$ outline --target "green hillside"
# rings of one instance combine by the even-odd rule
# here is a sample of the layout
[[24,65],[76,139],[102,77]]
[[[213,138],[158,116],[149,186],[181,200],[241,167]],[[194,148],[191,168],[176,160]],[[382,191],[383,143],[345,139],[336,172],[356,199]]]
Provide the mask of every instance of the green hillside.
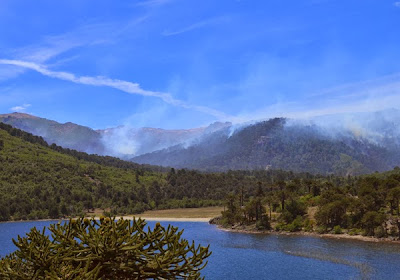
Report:
[[91,209],[96,208],[108,209],[114,214],[128,214],[139,213],[145,210],[184,207],[195,207],[219,205],[228,193],[243,184],[252,188],[255,184],[257,177],[251,176],[244,176],[243,172],[229,173],[203,174],[195,171],[173,170],[167,173],[165,169],[161,167],[144,165],[123,161],[116,158],[91,155],[60,147],[54,144],[49,145],[41,138],[0,122],[0,221],[11,220],[53,218],[81,215]]
[[[126,211],[136,212],[148,207],[147,190],[151,184],[155,184],[163,181],[163,175],[137,168],[119,168],[99,164],[80,159],[76,157],[58,152],[43,144],[31,143],[16,136],[12,136],[5,129],[0,129],[0,220],[18,219],[55,218],[62,216],[79,214],[89,208],[114,208],[118,212],[125,212],[121,209],[126,207]],[[19,131],[14,129],[10,131],[14,134]],[[31,137],[32,142],[40,138]],[[25,139],[30,134],[24,133]]]

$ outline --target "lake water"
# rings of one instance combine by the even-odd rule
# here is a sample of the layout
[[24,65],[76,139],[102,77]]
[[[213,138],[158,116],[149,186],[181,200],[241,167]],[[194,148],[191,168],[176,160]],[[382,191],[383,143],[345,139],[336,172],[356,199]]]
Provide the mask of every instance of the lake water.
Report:
[[[215,226],[204,223],[180,222],[172,222],[171,224],[185,230],[183,237],[189,240],[195,240],[196,244],[209,245],[213,253],[210,257],[208,266],[204,269],[203,274],[207,279],[344,279],[400,279],[400,245],[341,240],[322,238],[295,236],[264,235],[233,233],[218,230]],[[16,250],[10,239],[19,235],[24,235],[33,226],[41,228],[52,222],[30,222],[0,223],[0,257]],[[154,222],[149,222],[150,227],[154,226]]]

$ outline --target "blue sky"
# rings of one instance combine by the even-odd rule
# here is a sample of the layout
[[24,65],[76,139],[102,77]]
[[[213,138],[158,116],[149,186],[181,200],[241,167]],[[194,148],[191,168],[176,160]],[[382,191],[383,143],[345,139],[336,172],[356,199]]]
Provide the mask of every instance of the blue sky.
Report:
[[400,107],[400,2],[381,0],[348,0],[344,1],[314,0],[295,1],[269,0],[203,0],[83,1],[1,0],[0,8],[0,113],[21,111],[62,122],[69,121],[95,128],[111,127],[124,124],[136,127],[187,128],[201,126],[216,121],[240,122],[277,116],[302,117],[357,111],[368,111]]

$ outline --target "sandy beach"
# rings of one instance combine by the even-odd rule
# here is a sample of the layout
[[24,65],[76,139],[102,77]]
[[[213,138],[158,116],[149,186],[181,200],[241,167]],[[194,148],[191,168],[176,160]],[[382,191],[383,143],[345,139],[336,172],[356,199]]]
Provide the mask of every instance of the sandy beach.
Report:
[[[144,219],[148,221],[156,221],[163,222],[161,221],[172,222],[204,222],[208,223],[210,219],[211,218],[192,218],[188,217],[184,218],[168,217],[154,217],[136,216],[121,216],[123,217],[122,218],[127,219],[140,218]],[[117,218],[121,218],[121,217],[117,217]]]
[[134,216],[137,218],[141,218],[145,219],[149,221],[159,221],[182,222],[209,222],[209,220],[215,217],[220,215],[223,208],[221,207],[205,207],[203,208],[189,208],[157,210],[145,211],[144,213],[133,215],[127,215],[122,217],[127,218],[131,218]]
[[[144,219],[148,221],[187,222],[209,222],[209,220],[217,216],[221,216],[221,211],[223,211],[223,207],[213,206],[214,207],[191,208],[163,209],[165,210],[151,210],[138,214],[121,215],[116,217],[117,218],[131,219],[136,218],[140,218]],[[87,213],[89,217],[93,217],[97,218],[103,215],[103,211],[101,211],[98,209],[92,213]]]

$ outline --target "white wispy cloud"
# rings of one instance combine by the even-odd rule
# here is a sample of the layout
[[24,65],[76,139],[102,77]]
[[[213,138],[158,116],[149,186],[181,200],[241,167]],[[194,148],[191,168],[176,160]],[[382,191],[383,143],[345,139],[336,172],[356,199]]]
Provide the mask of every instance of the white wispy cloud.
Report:
[[197,29],[201,28],[218,23],[226,19],[223,17],[218,17],[216,18],[212,18],[201,21],[195,23],[190,25],[183,28],[172,31],[166,30],[161,34],[164,36],[172,36],[177,35],[191,31]]
[[223,120],[232,118],[233,117],[219,111],[208,107],[189,104],[184,101],[175,98],[170,94],[161,92],[142,89],[138,83],[135,83],[116,79],[112,79],[102,76],[90,77],[92,76],[77,76],[71,73],[66,72],[49,70],[47,67],[37,63],[19,60],[0,59],[0,64],[16,66],[35,71],[49,77],[72,82],[78,84],[97,86],[103,86],[113,88],[131,94],[160,98],[160,99],[169,104],[187,109],[191,109],[211,115],[219,119]]
[[31,108],[31,104],[22,104],[24,105],[15,106],[9,109],[12,111],[15,112],[25,112],[30,106]]
[[103,31],[110,31],[110,26],[106,24],[93,24],[81,26],[77,29],[62,34],[43,37],[39,43],[12,50],[10,56],[23,60],[39,63],[43,63],[61,54],[73,49],[86,45],[91,45],[100,43],[106,41],[108,35],[98,35],[101,34],[109,34]]
[[[42,37],[40,43],[33,44],[20,48],[8,50],[1,49],[2,55],[8,56],[18,60],[29,61],[41,64],[48,62],[52,59],[57,57],[69,51],[83,46],[94,45],[112,41],[112,36],[116,36],[116,32],[110,32],[116,27],[111,24],[88,24],[62,34]],[[0,80],[5,80],[17,77],[19,75],[24,73],[25,69],[20,67],[16,67],[8,65],[0,68]],[[60,61],[57,62],[59,65]]]
[[400,9],[400,1],[396,2],[393,3],[395,7],[399,7]]

